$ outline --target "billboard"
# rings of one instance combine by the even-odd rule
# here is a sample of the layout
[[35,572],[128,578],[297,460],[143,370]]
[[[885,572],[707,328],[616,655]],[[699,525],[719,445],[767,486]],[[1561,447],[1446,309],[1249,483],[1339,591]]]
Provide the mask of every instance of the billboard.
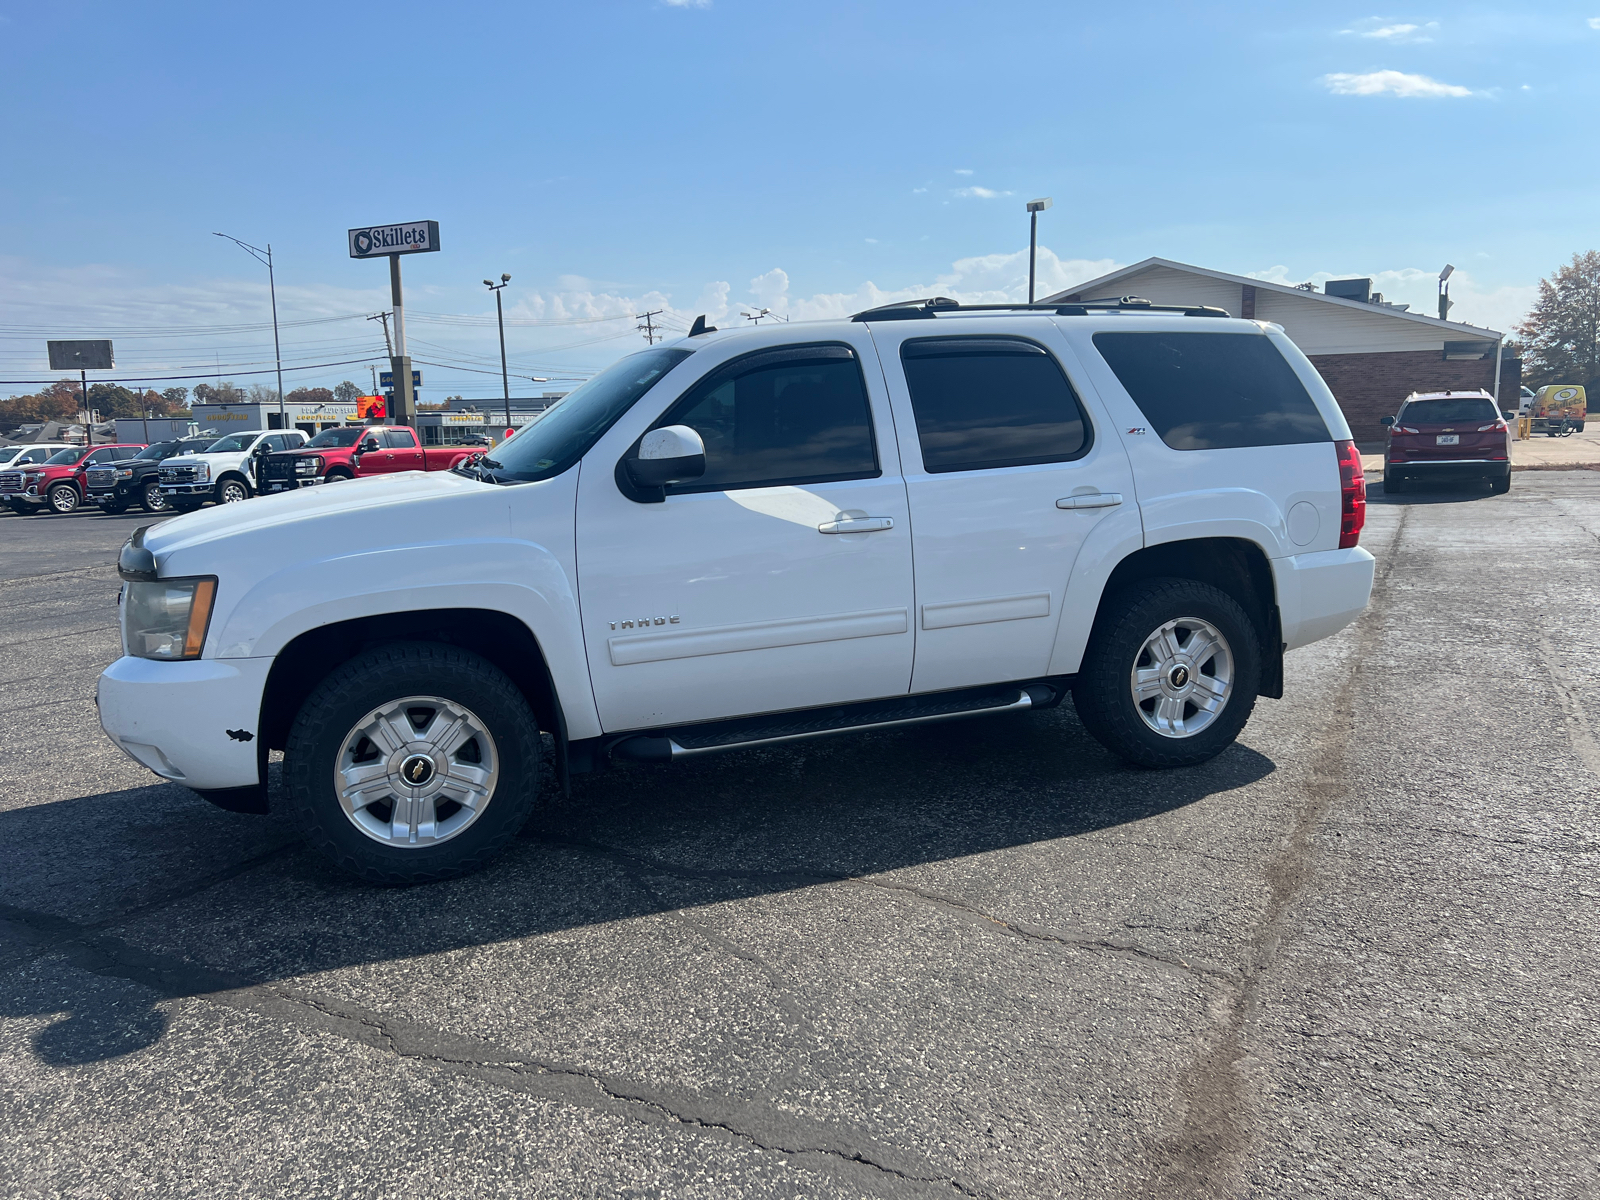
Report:
[[439,225],[437,221],[422,221],[408,223],[348,229],[349,256],[356,259],[433,251],[439,250]]
[[356,402],[356,415],[358,420],[365,420],[374,418],[381,419],[386,418],[385,398],[381,395],[359,396]]
[[108,370],[114,368],[112,344],[109,340],[58,341],[47,341],[50,370]]

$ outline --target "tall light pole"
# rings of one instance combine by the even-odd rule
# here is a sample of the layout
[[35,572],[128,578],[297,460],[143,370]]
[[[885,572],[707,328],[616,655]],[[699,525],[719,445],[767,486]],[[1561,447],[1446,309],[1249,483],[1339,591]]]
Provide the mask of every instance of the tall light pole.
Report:
[[496,299],[502,369],[504,401],[505,405],[506,437],[510,437],[512,428],[503,320],[503,310],[501,298],[501,292],[508,284],[511,277],[503,273],[498,285],[489,280],[482,281],[494,295]]
[[1440,273],[1439,279],[1438,311],[1440,320],[1448,320],[1448,313],[1452,305],[1448,293],[1448,281],[1455,268],[1451,264],[1447,264]]
[[1039,213],[1051,207],[1053,200],[1047,197],[1027,202],[1026,209],[1030,216],[1030,236],[1028,294],[1028,303],[1033,304],[1035,300],[1035,272],[1037,237],[1037,218]]
[[264,251],[229,235],[221,233],[213,234],[232,241],[268,267],[275,349],[277,388],[279,404],[280,428],[287,428],[281,365],[281,349],[275,299],[275,280],[271,247],[269,242]]

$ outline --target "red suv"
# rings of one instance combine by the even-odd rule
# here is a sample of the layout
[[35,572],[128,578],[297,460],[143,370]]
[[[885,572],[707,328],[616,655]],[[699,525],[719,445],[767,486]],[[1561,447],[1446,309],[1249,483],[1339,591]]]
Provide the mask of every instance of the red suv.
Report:
[[1488,482],[1494,493],[1506,493],[1510,486],[1510,451],[1512,435],[1505,415],[1497,409],[1493,397],[1485,391],[1414,394],[1408,397],[1395,417],[1384,417],[1382,423],[1389,427],[1383,480],[1386,493],[1402,492],[1414,481],[1475,479]]
[[74,447],[61,451],[43,463],[23,468],[15,491],[6,489],[5,499],[16,513],[52,512],[64,515],[74,512],[87,498],[85,475],[89,467],[109,465],[136,457],[145,444],[114,444],[89,447]]

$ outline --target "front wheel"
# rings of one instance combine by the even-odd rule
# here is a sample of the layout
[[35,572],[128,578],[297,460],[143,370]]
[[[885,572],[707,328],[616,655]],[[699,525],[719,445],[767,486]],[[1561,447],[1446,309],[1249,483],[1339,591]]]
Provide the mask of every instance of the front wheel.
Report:
[[1087,730],[1109,749],[1134,765],[1157,768],[1192,765],[1209,760],[1233,742],[1250,716],[1260,686],[1261,644],[1254,624],[1235,599],[1214,586],[1189,579],[1166,578],[1145,581],[1107,598],[1073,689],[1075,705]]
[[80,503],[80,497],[76,488],[69,484],[60,484],[50,489],[47,498],[50,511],[59,515],[66,515],[76,511]]
[[353,477],[349,472],[336,470],[337,471],[330,471],[326,476],[325,483],[329,484],[351,480]]
[[542,748],[536,719],[522,694],[505,674],[479,655],[436,643],[396,643],[376,648],[343,665],[309,696],[291,727],[284,764],[293,814],[308,842],[337,865],[371,883],[402,885],[439,881],[478,870],[506,847],[532,812],[537,794]]
[[216,485],[215,495],[216,502],[223,505],[241,502],[250,498],[250,491],[243,481],[236,479],[225,479]]
[[145,485],[141,492],[139,503],[145,512],[154,514],[168,511],[170,507],[165,496],[156,482],[150,482]]

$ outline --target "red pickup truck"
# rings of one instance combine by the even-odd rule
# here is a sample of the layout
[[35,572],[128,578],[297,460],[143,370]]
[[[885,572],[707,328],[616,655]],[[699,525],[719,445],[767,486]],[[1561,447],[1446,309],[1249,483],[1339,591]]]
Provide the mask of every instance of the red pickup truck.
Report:
[[74,512],[87,498],[85,475],[89,467],[111,465],[136,456],[145,448],[143,444],[116,444],[87,447],[73,447],[62,451],[41,463],[28,465],[18,470],[0,473],[0,496],[15,513],[22,514],[48,512],[65,515]]
[[299,450],[268,455],[260,468],[260,490],[267,493],[382,474],[413,470],[435,471],[449,469],[481,452],[471,447],[451,446],[424,447],[415,430],[404,426],[348,426],[325,430]]

